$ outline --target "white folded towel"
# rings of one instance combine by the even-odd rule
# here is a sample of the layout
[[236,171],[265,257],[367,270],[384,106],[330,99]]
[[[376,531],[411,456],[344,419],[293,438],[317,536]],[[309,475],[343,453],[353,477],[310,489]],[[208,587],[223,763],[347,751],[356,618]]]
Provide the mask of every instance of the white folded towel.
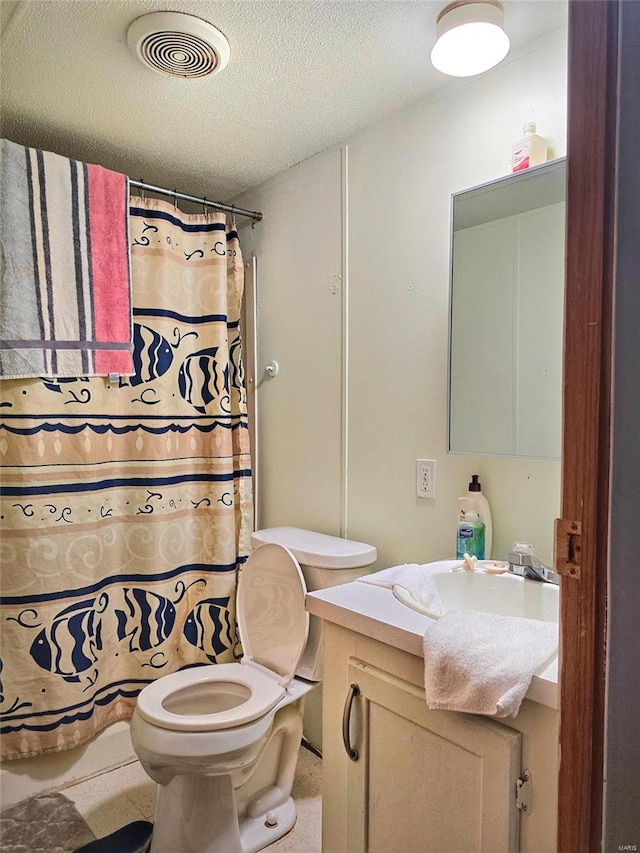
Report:
[[[408,592],[418,609],[423,612],[426,610],[434,616],[439,616],[442,612],[442,606],[435,582],[431,574],[426,571],[424,566],[416,564],[401,564],[372,574],[366,575],[358,579],[359,581],[391,589],[395,586],[401,587]],[[431,573],[437,564],[430,564]]]
[[472,611],[454,610],[447,613],[440,619],[429,624],[424,635],[425,689],[427,705],[430,709],[450,710],[501,717],[516,716],[531,681],[534,672],[556,653],[558,645],[558,623]]

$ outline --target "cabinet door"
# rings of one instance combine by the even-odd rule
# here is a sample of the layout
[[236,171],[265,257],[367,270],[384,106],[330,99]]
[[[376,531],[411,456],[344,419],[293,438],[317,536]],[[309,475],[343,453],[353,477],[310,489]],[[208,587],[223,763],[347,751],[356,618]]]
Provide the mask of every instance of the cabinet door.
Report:
[[518,813],[516,806],[516,783],[520,770],[521,734],[492,721],[470,715],[428,710],[422,689],[361,661],[352,659],[349,669],[350,682],[358,684],[360,691],[351,725],[351,738],[359,753],[357,761],[348,761],[348,853],[483,853],[518,853]]

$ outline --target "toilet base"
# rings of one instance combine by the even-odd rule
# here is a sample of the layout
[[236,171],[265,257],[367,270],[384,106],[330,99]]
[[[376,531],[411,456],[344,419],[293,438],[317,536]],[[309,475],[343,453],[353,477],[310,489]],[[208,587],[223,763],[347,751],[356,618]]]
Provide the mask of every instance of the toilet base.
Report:
[[[256,853],[283,836],[292,829],[296,821],[296,811],[293,798],[289,797],[285,803],[277,808],[258,818],[243,818],[240,822],[240,831],[242,847],[242,853]],[[271,818],[274,812],[278,823],[274,826],[267,825],[267,815]]]
[[[179,732],[163,730],[149,724],[135,712],[131,729],[134,747],[144,769],[158,785],[151,853],[256,853],[276,841],[292,829],[296,820],[296,810],[291,794],[302,733],[302,717],[305,697],[315,685],[295,679],[281,703],[270,715],[244,727],[220,732]],[[219,748],[221,744],[229,747],[228,753]],[[241,733],[245,739],[238,743]]]
[[255,853],[279,839],[293,828],[296,820],[295,804],[292,798],[260,815],[238,819],[233,781],[230,774],[209,777],[197,777],[177,776],[166,786],[160,787],[155,812],[155,824],[150,853]]
[[[304,697],[313,686],[297,683],[289,696],[290,702],[277,710],[268,734],[256,743],[260,753],[247,762],[236,759],[237,769],[208,776],[215,766],[205,758],[202,764],[187,764],[172,777],[166,764],[158,771],[144,761],[152,758],[142,747],[144,729],[138,721],[135,731],[138,752],[148,773],[160,783],[158,790],[151,853],[256,853],[276,841],[292,829],[296,820],[296,812],[291,793],[302,733],[302,717]],[[192,747],[194,737],[191,733],[187,738]],[[223,760],[218,766],[231,763]]]

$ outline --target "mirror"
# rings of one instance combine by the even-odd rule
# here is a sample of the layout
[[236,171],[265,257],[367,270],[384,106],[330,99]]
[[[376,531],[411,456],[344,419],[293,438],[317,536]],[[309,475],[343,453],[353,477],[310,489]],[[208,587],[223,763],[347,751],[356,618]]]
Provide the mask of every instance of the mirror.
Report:
[[564,158],[452,195],[452,207],[449,378],[449,452],[559,459],[561,443],[562,349],[564,280],[565,210],[566,171]]

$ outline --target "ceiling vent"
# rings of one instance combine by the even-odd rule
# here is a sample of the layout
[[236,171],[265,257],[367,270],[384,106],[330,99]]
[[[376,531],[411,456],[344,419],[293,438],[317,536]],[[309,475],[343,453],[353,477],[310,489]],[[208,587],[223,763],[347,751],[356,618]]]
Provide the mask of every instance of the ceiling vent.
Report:
[[156,72],[176,77],[189,78],[198,78],[217,73],[225,68],[230,58],[230,48],[226,37],[213,25],[195,16],[172,12],[158,12],[144,15],[133,21],[127,32],[127,39],[130,50],[144,65]]

